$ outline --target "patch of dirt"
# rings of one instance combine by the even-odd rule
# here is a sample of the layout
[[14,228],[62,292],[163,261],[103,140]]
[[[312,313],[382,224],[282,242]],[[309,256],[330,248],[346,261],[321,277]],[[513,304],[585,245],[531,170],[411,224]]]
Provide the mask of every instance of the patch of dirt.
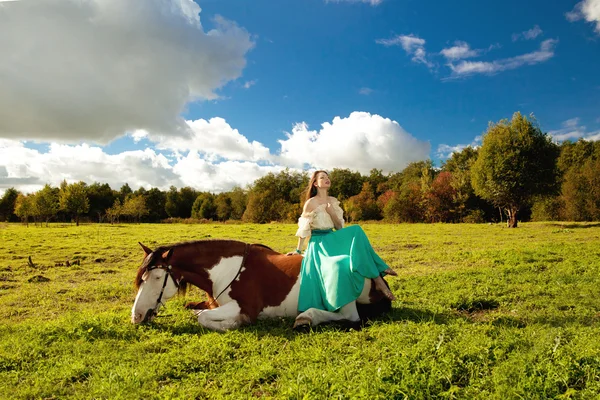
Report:
[[32,283],[33,282],[39,283],[42,282],[46,282],[50,281],[50,279],[41,275],[36,275],[28,279],[28,282]]

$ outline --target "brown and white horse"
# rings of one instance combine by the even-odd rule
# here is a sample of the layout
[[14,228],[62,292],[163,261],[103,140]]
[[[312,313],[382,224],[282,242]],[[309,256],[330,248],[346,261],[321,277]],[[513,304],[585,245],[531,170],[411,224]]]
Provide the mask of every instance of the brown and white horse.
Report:
[[145,253],[144,261],[138,269],[135,282],[138,292],[132,310],[131,322],[135,324],[152,320],[163,303],[190,284],[196,286],[207,293],[208,301],[186,304],[186,308],[194,309],[201,325],[212,330],[223,331],[254,322],[259,318],[282,317],[296,317],[294,327],[309,326],[331,321],[347,321],[355,323],[370,317],[379,315],[391,310],[391,302],[375,289],[371,279],[366,279],[361,296],[355,301],[344,306],[335,313],[317,309],[310,309],[298,315],[299,275],[302,259],[299,255],[287,256],[260,244],[252,244],[231,240],[201,240],[160,247],[153,251],[140,243]]

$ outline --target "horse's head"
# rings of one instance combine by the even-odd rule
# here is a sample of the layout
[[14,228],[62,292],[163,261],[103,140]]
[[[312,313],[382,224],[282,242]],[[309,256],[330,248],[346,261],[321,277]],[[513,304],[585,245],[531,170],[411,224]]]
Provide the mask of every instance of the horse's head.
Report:
[[145,253],[145,257],[142,264],[138,269],[135,284],[138,290],[132,310],[131,322],[135,324],[152,320],[156,315],[159,309],[163,303],[174,296],[180,287],[181,280],[181,276],[173,270],[169,261],[173,252],[173,248],[167,249],[160,248],[154,251],[140,243]]

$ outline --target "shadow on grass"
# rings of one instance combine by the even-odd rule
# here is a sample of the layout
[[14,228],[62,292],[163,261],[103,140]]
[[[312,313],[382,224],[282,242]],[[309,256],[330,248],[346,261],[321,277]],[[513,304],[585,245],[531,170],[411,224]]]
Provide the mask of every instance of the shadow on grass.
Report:
[[565,229],[576,229],[587,228],[600,227],[600,223],[554,223],[550,225],[556,227],[557,227]]
[[[322,324],[312,327],[303,327],[299,329],[293,329],[294,318],[282,318],[262,319],[250,325],[239,327],[237,331],[255,334],[259,337],[268,336],[276,336],[291,339],[297,335],[312,332],[346,332],[367,329],[372,325],[378,323],[384,324],[388,323],[408,321],[419,323],[425,323],[432,322],[436,324],[446,324],[454,320],[462,319],[462,317],[453,313],[436,313],[426,310],[403,307],[398,307],[383,315],[360,322],[339,321]],[[194,317],[184,321],[179,320],[174,323],[160,317],[145,326],[176,335],[200,335],[209,334],[214,332],[199,325]]]

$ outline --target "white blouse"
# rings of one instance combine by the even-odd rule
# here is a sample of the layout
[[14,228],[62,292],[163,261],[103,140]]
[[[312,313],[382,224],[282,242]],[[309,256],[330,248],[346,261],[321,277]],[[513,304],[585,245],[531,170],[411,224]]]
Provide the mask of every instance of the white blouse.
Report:
[[[334,228],[334,224],[332,218],[326,210],[327,203],[320,205],[310,212],[305,212],[298,218],[298,229],[295,235],[296,236],[303,238],[310,236],[312,230],[321,230]],[[334,199],[330,202],[336,215],[341,222],[343,228],[344,226],[343,211],[341,208],[337,199]]]

